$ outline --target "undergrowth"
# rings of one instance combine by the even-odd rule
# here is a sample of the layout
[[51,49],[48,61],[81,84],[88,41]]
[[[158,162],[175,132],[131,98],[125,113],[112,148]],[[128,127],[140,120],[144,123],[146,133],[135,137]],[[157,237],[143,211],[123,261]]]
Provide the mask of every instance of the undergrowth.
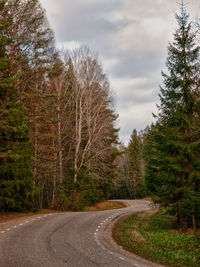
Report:
[[149,211],[132,215],[118,222],[113,231],[113,237],[115,241],[126,249],[152,261],[171,266],[183,266],[200,267],[200,240],[196,237],[180,232],[176,227],[176,221],[175,217],[167,215],[164,211],[157,211],[154,213]]

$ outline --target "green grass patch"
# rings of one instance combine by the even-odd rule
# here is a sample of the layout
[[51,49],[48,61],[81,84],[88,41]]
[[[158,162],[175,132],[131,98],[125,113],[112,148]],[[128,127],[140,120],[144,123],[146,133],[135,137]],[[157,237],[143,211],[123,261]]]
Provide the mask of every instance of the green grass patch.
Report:
[[176,219],[172,216],[170,216],[161,211],[156,211],[154,214],[151,210],[146,212],[140,213],[132,215],[123,219],[116,224],[113,231],[113,238],[117,243],[125,248],[125,249],[152,261],[171,266],[200,267],[200,240],[196,237],[184,233],[180,233],[175,227]]

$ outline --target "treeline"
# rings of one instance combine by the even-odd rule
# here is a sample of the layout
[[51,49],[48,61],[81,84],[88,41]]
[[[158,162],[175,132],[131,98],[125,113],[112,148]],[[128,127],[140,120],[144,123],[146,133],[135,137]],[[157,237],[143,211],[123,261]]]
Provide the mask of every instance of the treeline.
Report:
[[16,210],[20,211],[41,208],[50,208],[62,210],[70,209],[77,210],[81,209],[85,206],[109,197],[111,190],[114,174],[115,144],[117,140],[117,130],[114,125],[117,117],[114,111],[113,102],[110,91],[109,81],[104,73],[96,55],[85,46],[72,52],[59,52],[55,50],[54,36],[49,26],[45,13],[38,0],[2,0],[0,4],[0,135],[0,211]]
[[169,44],[167,61],[166,65],[168,70],[167,74],[162,71],[163,81],[163,85],[160,89],[160,104],[158,107],[157,121],[138,134],[136,130],[133,131],[128,146],[119,146],[119,155],[116,160],[117,170],[113,193],[113,197],[122,198],[136,198],[151,195],[156,203],[159,203],[161,207],[165,207],[167,212],[177,218],[177,226],[185,228],[193,226],[193,234],[196,235],[200,226],[200,49],[198,36],[200,27],[195,25],[189,21],[189,16],[182,4],[180,15],[176,15],[178,27],[174,35],[174,41]]
[[182,5],[182,7],[180,15],[176,15],[179,27],[174,35],[174,41],[168,46],[168,56],[166,65],[168,69],[168,74],[162,73],[164,84],[160,89],[160,105],[156,123],[145,130],[145,149],[146,171],[145,177],[147,189],[161,205],[167,207],[167,211],[171,214],[177,217],[177,222],[179,226],[184,227],[192,226],[194,235],[196,235],[198,226],[200,228],[200,48],[197,44],[197,34],[191,22],[188,22],[189,17]]
[[142,130],[139,134],[135,128],[130,137],[129,142],[127,147],[122,144],[118,145],[118,151],[117,156],[115,160],[116,169],[114,182],[112,192],[112,198],[117,199],[132,199],[141,198],[146,196],[146,189],[144,175],[145,166],[144,151],[144,134]]

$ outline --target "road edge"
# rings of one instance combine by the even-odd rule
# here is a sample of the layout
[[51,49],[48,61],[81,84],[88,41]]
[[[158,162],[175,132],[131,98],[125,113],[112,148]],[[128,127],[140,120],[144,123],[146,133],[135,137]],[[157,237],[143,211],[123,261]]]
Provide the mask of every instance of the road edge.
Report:
[[[137,255],[126,250],[121,246],[116,243],[112,237],[113,228],[114,228],[116,223],[133,214],[138,213],[136,212],[126,212],[128,213],[119,215],[111,220],[108,224],[105,225],[99,233],[98,239],[100,244],[106,249],[110,251],[119,255],[119,256],[127,258],[127,260],[131,260],[136,266],[157,267],[164,267],[164,265],[152,262]],[[135,260],[135,264],[134,262]]]

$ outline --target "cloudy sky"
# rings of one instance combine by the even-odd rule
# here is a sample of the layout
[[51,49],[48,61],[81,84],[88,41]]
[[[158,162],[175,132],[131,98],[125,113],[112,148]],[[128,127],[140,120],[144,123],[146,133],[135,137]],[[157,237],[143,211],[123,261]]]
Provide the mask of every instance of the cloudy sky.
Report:
[[[153,121],[152,112],[156,114],[156,103],[159,103],[158,93],[159,91],[159,84],[162,84],[161,70],[165,69],[168,42],[173,39],[173,33],[176,28],[176,21],[173,13],[179,10],[178,0],[41,0],[42,5],[46,9],[48,18],[51,26],[55,33],[57,45],[60,48],[72,49],[78,47],[83,44],[88,46],[93,50],[99,53],[99,57],[102,65],[110,81],[115,97],[116,107],[116,111],[119,115],[118,125],[120,128],[120,140],[127,144],[133,128],[140,130]],[[187,9],[193,21],[200,15],[200,0],[187,0]]]

